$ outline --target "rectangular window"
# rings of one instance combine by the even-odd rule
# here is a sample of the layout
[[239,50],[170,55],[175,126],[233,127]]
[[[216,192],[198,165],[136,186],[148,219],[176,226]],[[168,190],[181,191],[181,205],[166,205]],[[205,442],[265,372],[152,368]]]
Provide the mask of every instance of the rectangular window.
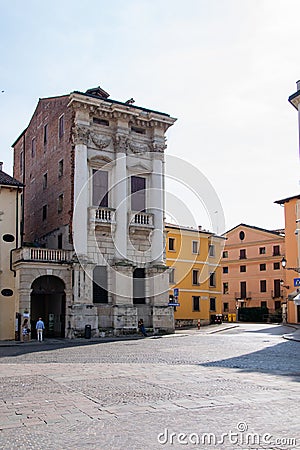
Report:
[[57,237],[58,239],[58,249],[62,249],[63,240],[63,236],[60,232],[60,235],[59,233]]
[[245,299],[247,294],[246,289],[246,283],[247,282],[243,281],[241,282],[240,283],[240,297],[241,299]]
[[197,241],[192,241],[192,253],[194,254],[198,254],[199,250],[199,242]]
[[97,170],[93,170],[93,197],[92,201],[94,206],[101,207],[108,207],[108,173],[107,171]]
[[194,296],[192,297],[193,303],[193,311],[200,311],[200,297],[198,296]]
[[62,115],[59,119],[58,128],[59,128],[58,132],[59,130],[59,139],[60,137],[61,139],[64,134],[64,115]]
[[168,247],[169,251],[175,251],[175,238],[173,238],[169,237],[168,240]]
[[61,178],[63,176],[64,170],[64,165],[63,160],[60,160],[58,163],[58,178]]
[[264,247],[260,247],[259,250],[259,254],[266,254],[266,248]]
[[273,262],[273,269],[276,270],[280,270],[280,263],[279,262],[275,262],[274,264]]
[[225,302],[223,304],[223,312],[228,312],[229,310],[229,303]]
[[134,211],[144,212],[146,209],[146,180],[144,177],[132,176],[131,179],[131,210]]
[[169,275],[169,283],[174,284],[175,282],[175,268],[170,268],[168,269]]
[[192,284],[194,285],[198,285],[199,283],[199,271],[197,270],[192,270]]
[[241,265],[240,268],[240,272],[246,272],[246,265]]
[[133,273],[133,304],[145,304],[145,269],[143,268],[136,268]]
[[132,125],[131,130],[134,132],[138,134],[146,134],[146,130],[145,129],[133,126]]
[[223,285],[223,294],[228,294],[229,290],[229,287],[228,282],[224,282]]
[[260,280],[260,292],[266,292],[267,290],[266,284],[266,280]]
[[267,264],[264,263],[260,264],[260,271],[266,271],[266,265]]
[[280,254],[280,247],[279,245],[275,245],[274,247],[273,245],[273,256],[279,256]]
[[280,281],[282,280],[278,279],[275,279],[274,282],[274,298],[280,298],[281,296],[281,286]]
[[57,208],[57,212],[60,213],[63,211],[63,199],[64,197],[62,193],[60,196],[59,194]]
[[229,270],[227,266],[225,267],[223,267],[223,274],[228,274]]
[[107,267],[105,266],[97,266],[94,268],[93,275],[93,303],[108,303],[107,279]]
[[215,255],[215,246],[213,244],[209,244],[209,256],[214,257]]
[[240,249],[240,259],[246,259],[246,249]]
[[281,308],[281,301],[275,301],[274,303],[274,307],[275,311],[282,309]]
[[33,159],[36,155],[36,138],[33,138],[31,142],[31,155]]
[[261,308],[267,308],[267,301],[261,301]]
[[24,153],[22,150],[20,153],[20,162],[19,160],[20,166],[20,173],[23,173],[24,161]]
[[223,258],[228,258],[228,251],[223,251],[223,255],[222,253]]
[[210,311],[216,311],[216,299],[214,298],[210,298]]
[[109,121],[104,119],[96,118],[98,117],[93,117],[93,123],[96,124],[105,126],[109,126]]
[[45,124],[44,127],[44,137],[43,139],[44,145],[47,145],[48,139],[48,124]]
[[47,218],[47,205],[44,205],[42,209],[42,219],[44,222]]
[[211,272],[213,273],[210,273],[210,277],[209,286],[211,287],[215,287],[216,285],[216,279],[215,272]]
[[47,174],[46,172],[43,176],[43,189],[46,189],[47,187]]

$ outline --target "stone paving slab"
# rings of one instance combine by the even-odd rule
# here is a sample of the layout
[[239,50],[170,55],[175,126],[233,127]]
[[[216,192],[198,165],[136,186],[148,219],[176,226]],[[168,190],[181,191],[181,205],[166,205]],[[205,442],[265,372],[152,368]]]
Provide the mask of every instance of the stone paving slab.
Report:
[[[20,354],[12,357],[3,355],[0,366],[0,448],[7,449],[101,449],[180,449],[184,448],[219,449],[300,449],[299,420],[299,373],[298,342],[282,341],[281,336],[264,334],[263,338],[250,329],[249,334],[185,336],[180,339],[141,340],[134,347],[121,343],[110,343],[49,351],[45,348],[39,352]],[[261,442],[246,446],[247,433],[259,434],[260,438],[266,433],[273,434],[271,443]],[[182,432],[187,438],[206,438],[206,442],[181,444],[178,440]],[[233,443],[226,439],[220,444],[222,433],[238,433],[239,442]],[[295,443],[284,444],[283,439],[296,439]],[[219,442],[207,442],[209,437]],[[281,444],[274,441],[281,438]]]

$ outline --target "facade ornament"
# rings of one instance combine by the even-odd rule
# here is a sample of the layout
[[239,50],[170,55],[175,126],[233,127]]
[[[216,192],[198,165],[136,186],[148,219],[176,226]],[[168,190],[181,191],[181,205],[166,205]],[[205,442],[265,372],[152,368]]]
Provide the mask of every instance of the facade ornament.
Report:
[[73,133],[72,135],[73,139],[73,143],[76,145],[80,144],[87,145],[88,145],[88,141],[90,132],[86,127],[78,126],[80,125],[75,125],[73,128]]
[[129,143],[129,147],[132,152],[135,153],[144,153],[148,151],[149,151],[149,146],[147,144],[143,143],[139,143],[130,141]]
[[164,142],[153,142],[152,145],[151,151],[161,153],[165,152],[164,151],[167,147],[166,143]]
[[95,146],[100,149],[103,149],[109,146],[111,142],[111,138],[109,137],[99,136],[98,134],[91,132],[90,131],[90,136],[89,134],[90,139]]
[[128,146],[128,136],[126,135],[116,135],[114,141],[116,151],[122,153],[126,153]]

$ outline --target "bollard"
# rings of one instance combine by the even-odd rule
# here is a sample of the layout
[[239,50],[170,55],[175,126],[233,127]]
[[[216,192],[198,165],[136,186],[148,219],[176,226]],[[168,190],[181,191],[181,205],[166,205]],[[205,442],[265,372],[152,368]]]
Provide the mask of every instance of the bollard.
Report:
[[200,330],[200,319],[198,319],[198,330]]

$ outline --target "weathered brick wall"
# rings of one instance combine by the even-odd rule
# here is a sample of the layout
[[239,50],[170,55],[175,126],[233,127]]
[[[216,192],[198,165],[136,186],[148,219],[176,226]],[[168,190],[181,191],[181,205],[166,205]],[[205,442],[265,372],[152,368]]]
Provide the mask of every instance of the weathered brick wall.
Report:
[[[72,217],[73,193],[73,155],[71,139],[71,130],[73,121],[72,110],[67,108],[69,96],[40,99],[27,129],[14,145],[14,176],[25,183],[25,191],[24,200],[25,216],[24,241],[31,242],[38,240],[43,242],[43,238],[57,229],[67,229],[67,235],[70,231],[70,222]],[[59,137],[59,119],[64,113],[64,134]],[[58,213],[58,197],[63,194],[63,210]],[[59,163],[63,159],[63,176],[59,176]],[[21,151],[25,155],[23,173],[21,169]],[[43,220],[43,205],[47,205],[47,219]],[[44,144],[44,128],[47,123],[47,142]],[[35,152],[32,154],[32,142],[35,138]],[[47,186],[44,185],[44,177],[47,173]],[[67,241],[65,235],[63,242]]]

